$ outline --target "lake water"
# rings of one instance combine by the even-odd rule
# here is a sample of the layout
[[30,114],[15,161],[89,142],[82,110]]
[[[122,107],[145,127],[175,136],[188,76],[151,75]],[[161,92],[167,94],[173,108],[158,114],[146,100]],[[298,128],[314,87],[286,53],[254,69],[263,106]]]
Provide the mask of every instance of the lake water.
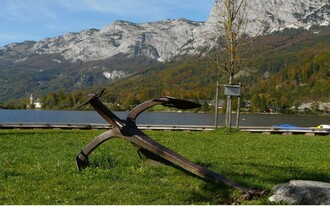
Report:
[[[0,110],[0,122],[18,122],[63,123],[106,123],[104,119],[95,111],[73,111],[51,110]],[[330,115],[325,115],[321,116],[315,115],[294,115],[272,114],[241,114],[240,121],[240,126],[270,126],[282,124],[290,124],[303,127],[313,127],[322,124],[330,124]],[[144,112],[137,118],[137,124],[158,125],[207,125],[214,126],[214,114],[196,113],[188,113],[184,112],[180,113],[168,112]],[[219,114],[219,119],[218,121],[220,126],[224,125],[225,119],[224,114]],[[123,119],[127,116],[128,112],[114,112],[117,116]],[[233,114],[232,124],[235,125],[236,114]]]

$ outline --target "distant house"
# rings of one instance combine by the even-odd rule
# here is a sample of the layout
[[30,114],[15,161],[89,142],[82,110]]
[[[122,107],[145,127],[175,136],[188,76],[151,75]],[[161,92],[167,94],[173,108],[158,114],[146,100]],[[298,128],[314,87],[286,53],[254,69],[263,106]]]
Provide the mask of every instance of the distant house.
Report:
[[[223,100],[219,100],[218,103],[218,107],[219,109],[223,108],[223,107],[225,103],[225,101]],[[208,102],[209,106],[215,107],[216,105],[216,101],[214,100],[212,100]]]
[[32,108],[38,109],[42,108],[40,107],[42,106],[39,98],[35,98],[34,94],[31,94],[30,99],[30,104],[28,105],[27,106],[28,109],[34,109]]

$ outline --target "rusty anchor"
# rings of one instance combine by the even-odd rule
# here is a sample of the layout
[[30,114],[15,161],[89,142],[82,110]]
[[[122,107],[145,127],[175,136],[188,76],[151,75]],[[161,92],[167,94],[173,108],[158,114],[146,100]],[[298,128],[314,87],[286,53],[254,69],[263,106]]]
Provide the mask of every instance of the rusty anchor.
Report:
[[90,103],[94,108],[112,127],[111,129],[99,135],[84,147],[76,157],[77,169],[80,171],[88,165],[88,155],[102,143],[112,138],[122,138],[132,143],[136,147],[138,154],[142,153],[146,158],[165,163],[169,163],[205,180],[216,183],[223,183],[240,191],[243,193],[241,199],[247,200],[265,195],[268,191],[264,190],[252,190],[241,185],[229,179],[206,168],[194,163],[155,141],[142,132],[137,126],[135,120],[142,112],[155,105],[163,105],[169,107],[174,107],[180,109],[191,109],[200,107],[202,105],[189,101],[166,96],[147,101],[137,106],[131,110],[125,120],[119,118],[104,105],[99,99],[104,90],[96,94],[89,94],[88,99],[83,105]]

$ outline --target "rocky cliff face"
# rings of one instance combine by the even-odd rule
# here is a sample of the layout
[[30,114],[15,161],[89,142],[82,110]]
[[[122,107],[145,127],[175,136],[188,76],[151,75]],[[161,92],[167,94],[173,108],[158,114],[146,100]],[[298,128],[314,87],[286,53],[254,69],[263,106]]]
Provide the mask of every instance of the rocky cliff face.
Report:
[[143,55],[151,57],[160,61],[165,61],[176,55],[178,50],[191,39],[194,38],[194,29],[202,25],[203,23],[194,22],[184,19],[180,19],[176,20],[166,20],[158,22],[141,24],[135,24],[130,22],[120,21],[116,21],[100,30],[86,30],[79,33],[69,33],[63,36],[44,40],[37,43],[31,48],[31,51],[41,53],[62,53],[66,60],[75,61],[78,59],[86,61],[105,59],[119,53],[123,53],[129,56]]
[[[256,0],[252,1],[248,1],[247,6],[241,9],[244,12],[246,12],[246,20],[245,27],[240,30],[252,36],[269,34],[275,31],[279,31],[288,28],[303,28],[308,29],[314,25],[321,26],[328,26],[330,22],[330,0],[302,0],[298,1],[276,0]],[[214,40],[221,30],[221,26],[218,21],[221,21],[221,9],[225,8],[224,4],[224,0],[217,0],[214,7],[212,9],[208,20],[200,30],[200,35],[196,35],[195,45],[190,49],[194,50],[189,53],[197,52],[193,48],[199,48],[206,43],[212,47],[214,43]],[[204,42],[206,38],[208,42]]]
[[[314,25],[321,25],[325,26],[329,25],[330,19],[330,0],[303,0],[297,1],[275,0],[256,0],[252,1],[249,1],[246,9],[247,15],[246,19],[248,23],[247,28],[247,32],[251,35],[260,35],[269,33],[287,28],[298,28],[302,27],[308,29]],[[216,23],[219,19],[219,8],[223,8],[223,0],[217,0],[218,7],[214,6],[211,12],[208,23],[217,26]]]
[[[162,61],[169,60],[177,55],[194,54],[207,50],[213,47],[215,43],[215,39],[218,34],[218,29],[219,13],[217,8],[223,8],[223,0],[218,0],[217,3],[220,7],[214,6],[210,14],[210,19],[206,22],[194,22],[186,19],[168,20],[150,23],[138,24],[122,21],[116,21],[100,30],[95,29],[91,29],[76,33],[69,33],[58,37],[45,39],[39,42],[29,42],[22,44],[11,44],[4,47],[0,48],[0,59],[15,58],[24,59],[23,54],[60,54],[67,60],[73,62],[79,59],[86,62],[96,60],[105,59],[120,53],[130,56],[143,55]],[[330,16],[330,0],[304,0],[296,1],[274,0],[256,0],[248,2],[247,15],[247,25],[246,32],[252,35],[266,34],[287,28],[296,28],[303,27],[308,29],[313,25],[329,26]]]
[[24,53],[29,54],[33,53],[40,54],[61,54],[67,60],[74,62],[79,59],[83,61],[91,61],[105,59],[120,53],[127,55],[128,57],[133,56],[142,55],[150,57],[162,62],[168,60],[177,55],[179,50],[190,41],[195,38],[195,30],[205,23],[191,21],[184,19],[178,19],[176,20],[166,20],[158,22],[139,24],[123,21],[116,21],[100,30],[95,29],[91,29],[76,33],[68,33],[64,35],[53,38],[48,38],[38,42],[27,42],[19,44],[11,44],[1,48],[0,53],[2,59],[16,56],[20,56]]

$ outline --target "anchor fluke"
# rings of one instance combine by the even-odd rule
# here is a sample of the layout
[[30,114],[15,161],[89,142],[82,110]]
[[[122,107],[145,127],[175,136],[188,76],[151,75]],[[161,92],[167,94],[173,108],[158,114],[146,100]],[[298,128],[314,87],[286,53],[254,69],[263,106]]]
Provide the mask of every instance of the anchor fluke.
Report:
[[179,109],[192,109],[201,107],[201,105],[197,103],[191,101],[179,99],[172,97],[167,96],[159,98],[153,100],[156,101],[162,102],[161,104],[168,107],[173,107]]

